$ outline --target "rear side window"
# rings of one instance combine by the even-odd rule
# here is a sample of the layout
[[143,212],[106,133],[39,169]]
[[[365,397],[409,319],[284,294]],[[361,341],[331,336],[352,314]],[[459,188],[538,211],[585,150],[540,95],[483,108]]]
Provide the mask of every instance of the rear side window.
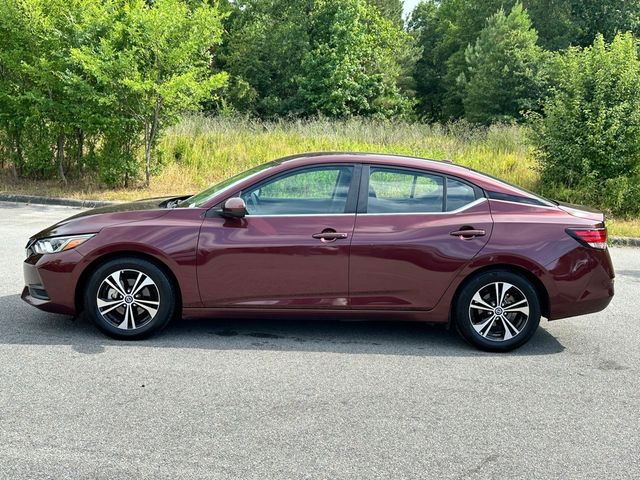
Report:
[[475,189],[470,185],[460,181],[448,177],[447,182],[447,194],[446,211],[453,211],[459,209],[476,200],[476,196]]
[[443,212],[443,177],[422,172],[399,169],[371,167],[370,171],[367,213],[414,213]]

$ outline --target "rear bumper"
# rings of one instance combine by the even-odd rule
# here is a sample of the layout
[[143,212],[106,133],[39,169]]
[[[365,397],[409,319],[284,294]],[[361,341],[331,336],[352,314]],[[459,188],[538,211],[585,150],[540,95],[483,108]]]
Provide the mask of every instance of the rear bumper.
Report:
[[25,282],[21,297],[25,302],[39,309],[50,312],[73,315],[76,313],[75,298],[75,288],[79,269],[76,268],[83,258],[79,253],[72,250],[51,255],[35,255],[26,259],[23,264],[23,271]]
[[597,250],[581,246],[569,252],[547,266],[554,288],[548,288],[549,293],[550,313],[549,319],[552,320],[593,313],[603,310],[608,306],[614,295],[614,271],[608,250]]

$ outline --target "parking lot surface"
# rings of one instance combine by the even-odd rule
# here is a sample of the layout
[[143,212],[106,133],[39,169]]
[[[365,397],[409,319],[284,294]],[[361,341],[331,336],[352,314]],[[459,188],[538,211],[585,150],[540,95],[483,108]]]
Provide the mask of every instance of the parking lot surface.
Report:
[[0,203],[0,226],[4,250],[0,258],[0,478],[156,478],[273,479],[574,478],[640,478],[640,249],[611,248],[616,273],[616,296],[607,311],[578,318],[543,323],[529,344],[507,355],[478,352],[446,329],[405,323],[228,320],[199,320],[174,322],[159,336],[142,342],[119,342],[104,337],[83,317],[75,319],[39,311],[21,302],[23,249],[28,236],[77,211],[70,208]]

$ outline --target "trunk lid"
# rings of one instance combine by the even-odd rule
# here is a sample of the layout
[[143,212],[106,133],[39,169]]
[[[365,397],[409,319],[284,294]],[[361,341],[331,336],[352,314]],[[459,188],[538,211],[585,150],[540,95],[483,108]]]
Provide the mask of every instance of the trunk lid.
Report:
[[604,223],[605,220],[603,212],[586,206],[574,205],[562,202],[557,202],[560,209],[573,216],[585,219],[590,220],[597,224]]

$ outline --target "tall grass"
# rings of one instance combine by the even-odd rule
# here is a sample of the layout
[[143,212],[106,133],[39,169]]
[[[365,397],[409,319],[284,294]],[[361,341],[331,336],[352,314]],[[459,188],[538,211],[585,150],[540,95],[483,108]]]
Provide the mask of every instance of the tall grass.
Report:
[[526,131],[520,126],[497,125],[487,128],[477,128],[461,122],[443,126],[412,123],[383,123],[360,119],[337,121],[323,119],[267,122],[247,119],[196,116],[185,119],[165,132],[159,144],[160,167],[151,184],[156,193],[175,193],[195,191],[245,169],[279,157],[304,152],[341,151],[393,153],[436,159],[445,159],[489,173],[521,186],[535,189],[538,178],[536,164],[526,140]]
[[194,193],[229,176],[254,166],[283,156],[305,152],[338,151],[393,153],[441,160],[446,159],[489,173],[529,189],[536,189],[538,178],[537,166],[526,138],[525,127],[506,125],[497,125],[487,128],[477,128],[463,122],[441,125],[383,122],[360,119],[337,121],[327,119],[266,121],[236,118],[192,116],[185,119],[164,131],[157,149],[158,160],[149,188],[138,187],[105,189],[95,177],[86,177],[65,186],[57,180],[13,180],[7,169],[0,177],[0,191],[77,198],[116,200],[130,200],[151,196]]

